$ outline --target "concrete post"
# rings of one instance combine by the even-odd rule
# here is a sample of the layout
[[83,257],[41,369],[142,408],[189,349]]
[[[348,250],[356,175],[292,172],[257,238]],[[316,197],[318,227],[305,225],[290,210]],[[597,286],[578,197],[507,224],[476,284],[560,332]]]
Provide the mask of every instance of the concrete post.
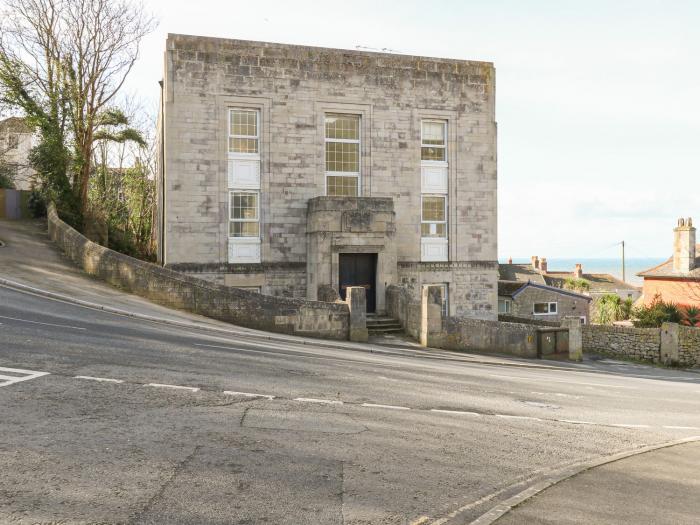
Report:
[[442,288],[439,286],[423,286],[421,296],[421,318],[420,341],[421,345],[427,347],[432,346],[432,341],[442,333]]
[[349,340],[356,342],[368,342],[368,332],[366,324],[366,291],[364,287],[348,287],[346,290],[346,302],[348,305],[350,315],[349,320]]
[[675,323],[663,323],[661,327],[661,332],[660,336],[661,340],[660,349],[660,363],[667,365],[677,365],[680,359],[679,348],[679,325]]
[[574,318],[566,318],[562,320],[561,326],[567,328],[569,333],[568,339],[569,351],[569,360],[581,362],[583,358],[582,327],[580,318]]

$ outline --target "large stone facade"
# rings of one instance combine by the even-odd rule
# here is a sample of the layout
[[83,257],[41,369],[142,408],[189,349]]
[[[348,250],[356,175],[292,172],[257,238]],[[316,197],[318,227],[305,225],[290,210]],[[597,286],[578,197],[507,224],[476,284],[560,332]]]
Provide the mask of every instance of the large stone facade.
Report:
[[[339,286],[338,256],[345,253],[376,253],[376,309],[385,310],[384,289],[391,284],[406,286],[417,300],[424,284],[446,284],[449,314],[495,320],[497,313],[497,274],[495,72],[491,63],[374,53],[177,35],[168,35],[160,123],[162,145],[158,191],[159,217],[159,259],[162,264],[228,285],[259,289],[265,294],[317,299],[320,287]],[[231,167],[229,125],[231,108],[251,109],[258,113],[259,174],[254,191],[259,192],[259,238],[245,250],[252,260],[243,264],[230,257],[238,240],[229,238]],[[327,197],[325,117],[330,114],[357,116],[360,156],[357,197]],[[438,182],[421,158],[423,121],[445,122],[444,185]],[[446,196],[445,241],[429,244],[422,226],[423,197],[434,192]]]

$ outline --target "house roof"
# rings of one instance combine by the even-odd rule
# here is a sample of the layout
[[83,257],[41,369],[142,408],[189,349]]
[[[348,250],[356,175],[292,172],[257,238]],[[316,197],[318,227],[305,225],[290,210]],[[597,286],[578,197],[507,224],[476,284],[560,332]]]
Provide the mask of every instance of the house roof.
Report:
[[7,131],[23,133],[32,133],[32,129],[27,123],[25,118],[19,117],[10,117],[0,121],[0,131]]
[[[678,272],[673,269],[673,257],[670,257],[668,260],[654,267],[638,273],[637,275],[642,277],[659,278],[667,277],[670,278],[678,278],[700,280],[700,257],[696,257],[695,262],[695,268],[689,272]],[[696,244],[696,253],[700,253],[700,244]]]
[[[563,287],[567,278],[574,278],[573,272],[559,271],[550,271],[542,273],[532,268],[532,264],[499,264],[499,279],[505,281],[533,282],[538,284],[561,288]],[[600,293],[613,292],[621,290],[628,290],[639,291],[640,288],[625,282],[609,274],[597,273],[584,273],[581,277],[590,283],[589,292],[594,293]]]
[[526,289],[529,287],[546,290],[558,295],[564,295],[591,301],[592,299],[590,296],[557,287],[540,284],[540,283],[511,281],[499,280],[498,283],[498,296],[515,298]]
[[499,264],[499,279],[506,281],[514,281],[527,282],[529,281],[541,284],[546,284],[544,277],[538,271],[534,270],[530,264]]
[[[593,293],[600,292],[614,292],[620,290],[628,290],[639,291],[639,288],[623,281],[609,274],[595,273],[585,273],[581,275],[583,279],[589,282],[589,292]],[[556,272],[548,272],[545,276],[546,283],[551,286],[563,287],[567,278],[573,278],[572,272]]]

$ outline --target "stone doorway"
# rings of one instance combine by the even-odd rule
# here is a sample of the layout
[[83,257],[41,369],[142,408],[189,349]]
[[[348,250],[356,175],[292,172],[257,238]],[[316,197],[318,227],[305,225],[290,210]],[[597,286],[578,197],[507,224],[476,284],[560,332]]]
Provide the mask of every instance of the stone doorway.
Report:
[[366,292],[366,298],[367,312],[372,313],[376,311],[376,283],[377,253],[339,253],[339,294],[344,301],[346,297],[346,290],[348,286],[361,286],[365,288]]

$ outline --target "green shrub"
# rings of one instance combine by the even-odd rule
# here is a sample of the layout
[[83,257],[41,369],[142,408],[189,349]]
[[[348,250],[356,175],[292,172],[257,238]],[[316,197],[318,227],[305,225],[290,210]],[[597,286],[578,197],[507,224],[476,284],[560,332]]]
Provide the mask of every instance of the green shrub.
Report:
[[580,278],[576,279],[577,278],[567,277],[564,282],[563,288],[574,291],[583,292],[587,292],[590,288],[590,282],[584,279]]
[[682,318],[680,308],[675,304],[670,302],[666,302],[661,299],[660,295],[657,294],[649,305],[633,309],[633,322],[635,327],[650,328],[659,327],[665,322],[680,323]]

